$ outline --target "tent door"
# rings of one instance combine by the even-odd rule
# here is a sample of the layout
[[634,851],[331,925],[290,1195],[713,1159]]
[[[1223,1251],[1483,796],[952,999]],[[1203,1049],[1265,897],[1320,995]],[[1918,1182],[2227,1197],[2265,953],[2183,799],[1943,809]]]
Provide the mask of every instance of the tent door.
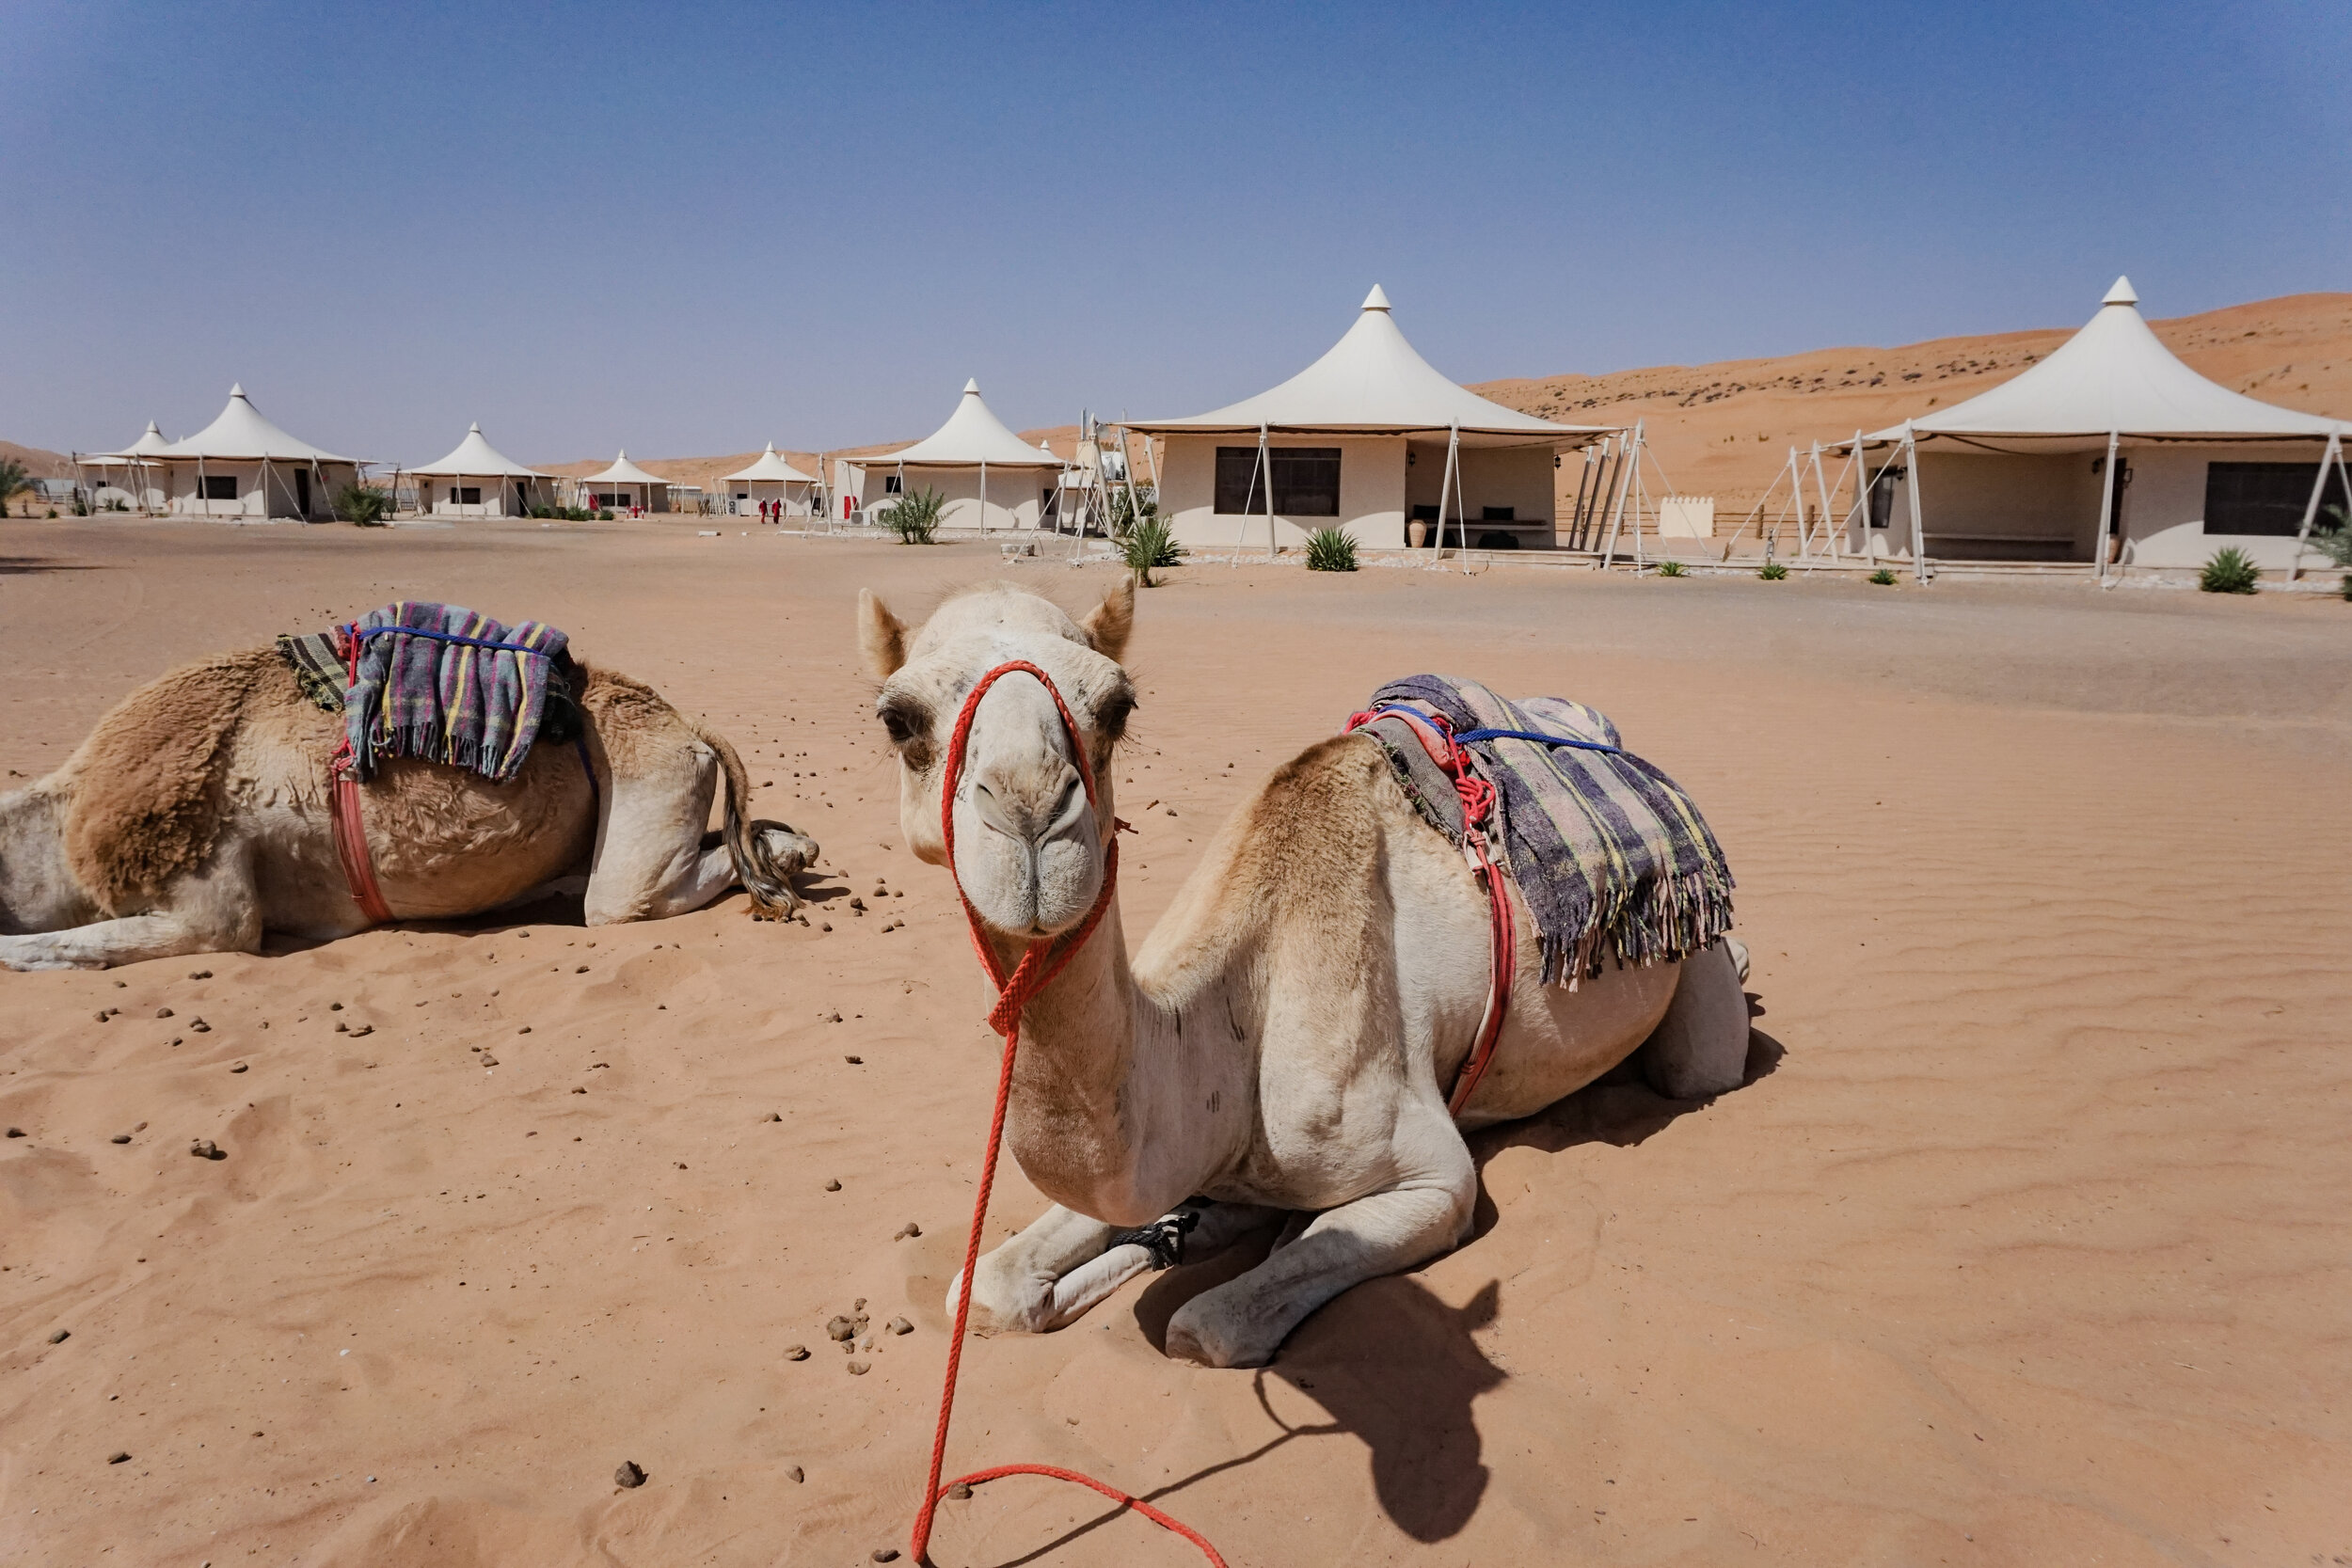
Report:
[[2121,560],[2125,533],[2125,499],[2134,476],[2130,464],[2119,456],[2111,470],[2105,478],[2109,491],[2107,501],[2110,522],[2107,543],[2107,564],[2117,564]]
[[294,471],[297,508],[300,515],[306,519],[311,515],[310,477],[308,469],[298,467]]

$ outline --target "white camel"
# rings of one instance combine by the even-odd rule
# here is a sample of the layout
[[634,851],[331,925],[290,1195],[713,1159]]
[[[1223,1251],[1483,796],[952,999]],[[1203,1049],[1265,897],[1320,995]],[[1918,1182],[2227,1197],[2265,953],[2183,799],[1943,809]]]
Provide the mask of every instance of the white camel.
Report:
[[[1594,1080],[1646,1044],[1645,1068],[1662,1093],[1688,1100],[1741,1083],[1749,1035],[1742,950],[1727,939],[1683,964],[1612,969],[1572,990],[1541,985],[1534,923],[1513,890],[1519,960],[1495,1058],[1456,1124],[1445,1101],[1480,1023],[1489,984],[1489,904],[1460,853],[1414,813],[1376,741],[1362,734],[1320,739],[1277,768],[1225,823],[1131,966],[1115,899],[1065,969],[1025,1009],[1007,1133],[1024,1173],[1057,1206],[981,1259],[972,1298],[974,1323],[1000,1330],[1048,1331],[1070,1323],[1154,1261],[1152,1250],[1118,1233],[1193,1212],[1197,1252],[1288,1217],[1267,1260],[1182,1306],[1167,1326],[1167,1353],[1214,1367],[1263,1366],[1307,1314],[1359,1281],[1419,1264],[1466,1238],[1477,1182],[1463,1130],[1531,1115]],[[1134,620],[1134,587],[1123,583],[1081,621],[1008,583],[951,597],[914,636],[870,591],[860,601],[861,640],[901,768],[901,830],[921,859],[945,864],[940,797],[949,737],[964,697],[992,668],[1022,658],[1048,672],[1089,746],[1100,801],[1088,803],[1061,721],[1041,682],[1018,673],[997,680],[977,706],[954,812],[957,878],[1008,969],[1023,950],[1078,925],[1096,902],[1115,805],[1113,753],[1137,698],[1120,661]]]
[[[366,927],[338,857],[330,814],[330,762],[342,736],[342,718],[313,706],[274,648],[209,657],[174,671],[126,697],[52,775],[0,798],[0,969],[98,968],[189,953],[258,950],[265,931],[328,940]],[[585,872],[585,912],[591,925],[665,917],[701,908],[739,880],[761,913],[789,916],[801,903],[790,879],[818,858],[818,845],[781,823],[744,820],[749,783],[731,745],[680,714],[650,688],[608,671],[582,668],[579,698],[595,787],[574,745],[539,741],[514,780],[495,784],[468,769],[408,759],[387,761],[358,794],[378,886],[395,920],[451,920],[524,902]],[[721,775],[727,790],[721,843],[705,848],[705,827]]]

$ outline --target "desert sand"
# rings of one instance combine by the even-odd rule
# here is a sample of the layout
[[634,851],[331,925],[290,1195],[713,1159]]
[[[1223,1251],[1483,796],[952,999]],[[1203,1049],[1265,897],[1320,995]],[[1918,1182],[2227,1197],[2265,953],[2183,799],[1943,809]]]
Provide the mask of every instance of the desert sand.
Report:
[[[1310,1319],[1264,1371],[1208,1371],[1165,1360],[1153,1342],[1175,1305],[1241,1260],[1161,1274],[1058,1335],[973,1341],[950,1471],[1021,1459],[1076,1466],[1160,1502],[1241,1563],[2341,1563],[2352,1553],[2352,1197],[2343,825],[2352,752],[2343,603],[1965,580],[1932,586],[1375,568],[1347,578],[1251,565],[1181,568],[1144,598],[1130,660],[1144,696],[1119,774],[1136,811],[1121,890],[1138,941],[1218,820],[1274,763],[1336,726],[1386,676],[1432,668],[1593,703],[1696,795],[1728,850],[1755,968],[1750,1082],[1704,1105],[1608,1085],[1476,1140],[1485,1194],[1473,1240],[1423,1269],[1358,1288]],[[35,1564],[852,1564],[906,1543],[946,1353],[942,1293],[960,1252],[993,1079],[987,992],[944,873],[911,860],[851,624],[861,584],[914,612],[954,584],[1008,572],[1076,607],[1111,577],[962,544],[927,549],[636,524],[360,531],[72,519],[0,526],[0,784],[47,771],[119,695],[182,659],[414,595],[543,619],[729,732],[752,762],[762,808],[822,840],[810,927],[755,924],[739,893],[688,918],[588,931],[572,907],[93,974],[0,974],[0,1560]],[[1182,1564],[1191,1549],[1073,1486],[1012,1478],[942,1511],[940,1563]],[[823,1324],[862,1299],[877,1334],[868,1375],[850,1376]],[[1042,1206],[1008,1162],[989,1227],[999,1237]]]

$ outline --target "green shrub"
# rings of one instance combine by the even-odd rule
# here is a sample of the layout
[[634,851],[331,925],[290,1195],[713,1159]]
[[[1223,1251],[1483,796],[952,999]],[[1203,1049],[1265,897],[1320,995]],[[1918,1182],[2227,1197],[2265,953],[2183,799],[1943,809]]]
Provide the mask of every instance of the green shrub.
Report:
[[2214,554],[2201,569],[2199,580],[2201,590],[2208,593],[2250,594],[2257,592],[2259,571],[2251,560],[2237,546],[2226,546]]
[[934,487],[904,494],[882,513],[882,524],[898,536],[900,543],[906,545],[927,545],[935,543],[935,535],[943,518],[946,497]]
[[1156,495],[1151,485],[1136,487],[1131,496],[1129,488],[1123,483],[1111,489],[1109,512],[1106,521],[1110,538],[1123,540],[1139,522],[1150,522],[1158,517]]
[[1124,536],[1115,542],[1118,552],[1144,587],[1155,586],[1151,577],[1152,569],[1172,567],[1186,554],[1166,523],[1155,516],[1148,516],[1134,525]]
[[1338,527],[1326,527],[1315,530],[1307,541],[1306,565],[1308,569],[1317,571],[1352,572],[1358,569],[1356,543],[1349,531]]
[[1787,566],[1778,561],[1769,561],[1758,570],[1757,577],[1763,580],[1775,581],[1785,579],[1788,574]]
[[1898,579],[1895,574],[1888,568],[1881,567],[1872,573],[1867,580],[1873,584],[1883,586],[1895,585]]
[[614,513],[610,507],[600,507],[596,512],[594,520],[614,520]]
[[8,502],[20,492],[32,489],[32,482],[27,468],[23,462],[13,459],[0,459],[0,515],[5,515]]
[[389,491],[380,487],[355,483],[342,486],[336,491],[332,499],[332,512],[335,516],[361,527],[387,526],[391,513],[391,498]]
[[1656,569],[1656,575],[1661,578],[1684,578],[1689,575],[1680,562],[1669,559],[1660,562]]

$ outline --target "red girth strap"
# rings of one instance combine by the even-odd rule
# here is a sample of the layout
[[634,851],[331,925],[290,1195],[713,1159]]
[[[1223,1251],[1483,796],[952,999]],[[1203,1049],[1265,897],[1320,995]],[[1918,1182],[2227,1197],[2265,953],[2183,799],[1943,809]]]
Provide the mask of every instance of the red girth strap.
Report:
[[1448,1113],[1457,1118],[1490,1064],[1507,1013],[1511,985],[1516,970],[1516,927],[1502,872],[1487,856],[1486,830],[1497,797],[1492,785],[1475,773],[1468,751],[1454,739],[1450,724],[1443,716],[1393,706],[1352,714],[1343,733],[1351,733],[1381,717],[1403,720],[1430,756],[1452,778],[1464,811],[1464,852],[1487,895],[1489,905],[1491,958],[1488,995],[1480,1028],[1448,1098]]

